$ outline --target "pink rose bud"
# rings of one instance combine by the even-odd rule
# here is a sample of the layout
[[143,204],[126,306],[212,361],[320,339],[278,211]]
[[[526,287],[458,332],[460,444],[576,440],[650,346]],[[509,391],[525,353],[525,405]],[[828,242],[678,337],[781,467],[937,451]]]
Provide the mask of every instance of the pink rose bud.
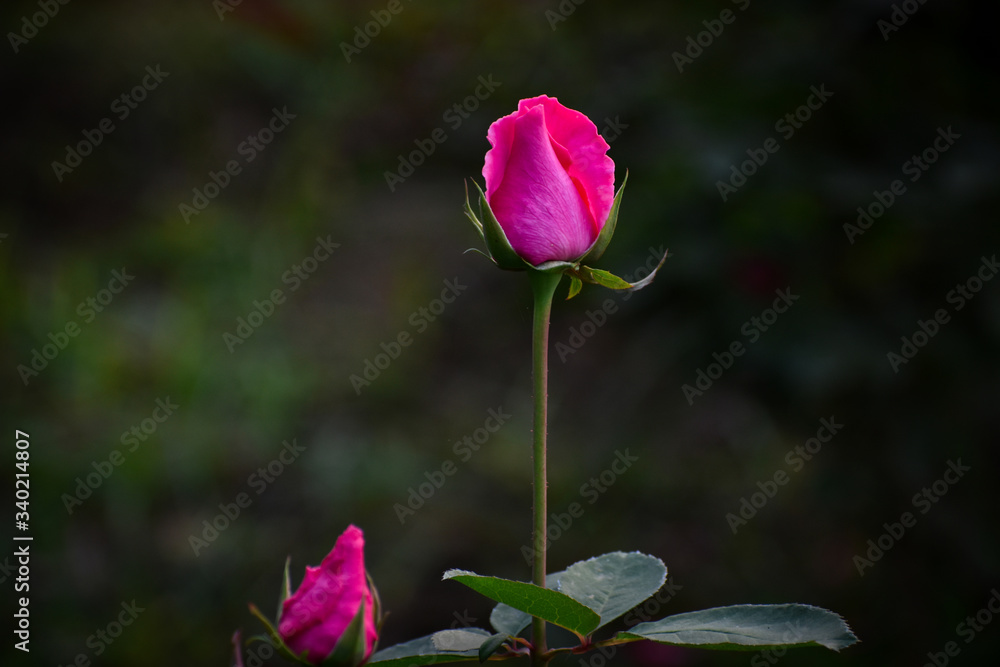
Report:
[[351,524],[344,532],[319,567],[307,567],[305,576],[297,591],[283,602],[278,631],[287,646],[297,655],[307,651],[306,659],[313,664],[319,664],[329,657],[359,611],[361,604],[365,605],[363,625],[365,647],[364,660],[371,655],[377,636],[374,599],[368,583],[363,557],[364,540],[362,531]]
[[486,198],[511,247],[522,258],[534,266],[550,261],[575,261],[584,256],[597,239],[609,216],[614,198],[614,163],[607,153],[609,146],[598,132],[594,123],[581,113],[563,106],[554,98],[544,95],[520,101],[516,112],[495,121],[487,132],[492,147],[486,154],[483,172],[486,185]]

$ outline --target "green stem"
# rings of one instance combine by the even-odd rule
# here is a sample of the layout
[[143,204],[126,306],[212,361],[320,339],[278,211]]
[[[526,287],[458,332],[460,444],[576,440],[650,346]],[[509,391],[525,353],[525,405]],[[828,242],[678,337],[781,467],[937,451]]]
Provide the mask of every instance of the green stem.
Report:
[[[533,445],[534,478],[533,483],[533,540],[534,544],[533,583],[543,588],[546,584],[547,479],[546,470],[548,339],[551,307],[555,290],[562,277],[561,273],[549,274],[531,270],[530,275],[534,299],[533,334],[532,340],[534,412]],[[545,664],[551,656],[547,651],[546,640],[546,623],[541,619],[532,618],[532,667],[539,667]]]

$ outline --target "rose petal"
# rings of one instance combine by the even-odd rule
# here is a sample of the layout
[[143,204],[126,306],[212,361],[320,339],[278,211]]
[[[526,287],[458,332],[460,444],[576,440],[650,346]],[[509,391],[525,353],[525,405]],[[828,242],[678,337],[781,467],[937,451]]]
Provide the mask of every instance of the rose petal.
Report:
[[318,567],[307,567],[304,579],[296,592],[284,601],[279,631],[288,646],[296,653],[308,651],[309,660],[318,663],[328,656],[356,614],[363,599],[366,603],[365,631],[367,648],[369,655],[377,637],[374,625],[372,596],[368,586],[363,557],[364,540],[362,531],[352,524],[338,539],[334,547]]
[[557,99],[543,95],[523,101],[519,102],[519,111],[541,106],[544,110],[546,126],[551,138],[566,150],[572,161],[567,168],[570,176],[586,193],[586,200],[592,216],[596,223],[596,234],[600,232],[609,215],[614,197],[614,161],[606,154],[610,146],[598,132],[595,124],[583,113],[563,106]]
[[[543,108],[537,107],[522,112],[510,121],[495,123],[496,128],[492,133],[500,150],[492,160],[488,152],[484,176],[493,192],[487,198],[511,245],[517,253],[534,265],[550,260],[574,259],[584,253],[597,236],[597,227],[590,211],[567,170],[563,166],[549,137]],[[503,163],[501,182],[497,183],[498,171]]]
[[486,185],[486,193],[487,201],[491,201],[493,195],[502,182],[506,168],[514,138],[514,130],[516,119],[520,112],[514,112],[493,122],[488,130],[487,137],[492,147],[486,154],[483,174]]

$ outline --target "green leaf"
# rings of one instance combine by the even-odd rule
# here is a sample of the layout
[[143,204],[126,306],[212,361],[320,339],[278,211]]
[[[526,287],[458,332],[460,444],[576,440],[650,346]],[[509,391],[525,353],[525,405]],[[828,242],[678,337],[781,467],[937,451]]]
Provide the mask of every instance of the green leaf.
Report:
[[478,628],[464,628],[462,629],[452,629],[440,631],[431,636],[433,644],[439,651],[454,652],[461,652],[473,650],[478,651],[485,638],[490,634]]
[[583,282],[578,278],[576,276],[570,275],[570,284],[566,300],[572,299],[575,296],[581,291]]
[[516,636],[531,623],[531,616],[506,604],[500,603],[493,608],[490,617],[490,624],[497,632],[506,634],[512,636]]
[[[567,570],[547,575],[547,586],[567,595],[596,612],[600,616],[599,629],[650,597],[665,583],[667,569],[660,559],[636,552],[630,553],[614,552],[573,564]],[[530,622],[530,616],[507,605],[499,604],[491,612],[490,623],[497,630],[516,637]]]
[[735,605],[673,615],[657,621],[639,624],[618,635],[616,639],[647,639],[667,644],[697,646],[703,648],[733,650],[752,650],[769,647],[821,646],[837,651],[857,642],[857,638],[839,615],[824,609],[804,604],[780,604],[776,605]]
[[586,254],[581,258],[580,262],[590,262],[598,260],[604,253],[614,234],[623,193],[628,177],[627,170],[623,181],[615,197],[607,220],[602,228],[601,232]]
[[479,647],[492,636],[487,631],[475,628],[438,631],[440,632],[389,647],[374,654],[366,664],[378,664],[384,667],[418,667],[422,665],[477,660],[479,656]]
[[581,603],[566,595],[550,589],[538,587],[534,584],[478,575],[474,573],[460,570],[449,570],[444,575],[443,579],[453,579],[494,600],[569,630],[582,638],[591,633],[600,623],[599,615]]
[[551,575],[556,589],[590,608],[600,616],[600,623],[598,627],[602,627],[655,594],[666,581],[667,569],[661,560],[655,557],[640,553],[613,552],[573,564],[563,572]]
[[479,206],[480,210],[482,233],[489,253],[494,262],[502,269],[513,270],[526,270],[531,266],[513,250],[504,232],[492,211],[484,193],[477,183],[472,180],[480,196]]
[[497,652],[509,636],[503,633],[499,633],[493,635],[481,644],[478,650],[479,663],[482,663],[488,660],[493,654]]

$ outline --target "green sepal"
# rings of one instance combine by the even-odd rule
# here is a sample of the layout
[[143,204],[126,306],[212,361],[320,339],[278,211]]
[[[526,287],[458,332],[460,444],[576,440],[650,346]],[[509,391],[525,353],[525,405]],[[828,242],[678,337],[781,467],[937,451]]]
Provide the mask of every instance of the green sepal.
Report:
[[469,202],[467,186],[466,187],[466,214],[477,228],[485,243],[490,257],[499,268],[509,270],[525,270],[533,267],[514,251],[486,199],[485,194],[476,181],[472,179],[475,187],[479,194],[479,201],[480,217],[476,217]]
[[305,664],[313,664],[306,660],[304,656],[306,652],[304,650],[302,655],[296,655],[286,644],[278,631],[253,603],[248,605],[250,612],[260,620],[265,625],[267,632],[266,636],[258,635],[250,638],[247,642],[254,641],[269,641],[282,655],[291,660]]
[[613,237],[615,230],[620,206],[628,175],[627,169],[622,183],[615,197],[607,219],[597,238],[585,254],[580,258],[579,262],[592,262],[597,260],[602,256]]
[[581,291],[583,283],[580,279],[573,275],[570,275],[570,284],[567,295],[566,300],[572,299],[575,296]]
[[281,589],[279,597],[276,619],[275,623],[279,625],[282,617],[284,603],[291,595],[290,570],[291,556],[287,556],[283,576]]
[[627,281],[605,270],[599,269],[595,269],[581,265],[574,273],[579,279],[585,282],[617,290],[625,290],[630,289],[634,286]]
[[[369,589],[373,598],[373,617],[375,620],[376,632],[378,636],[381,636],[382,627],[385,617],[382,612],[382,606],[381,599],[372,577],[366,570],[366,577]],[[377,648],[377,637],[375,645]]]
[[469,252],[473,252],[479,254],[488,259],[492,261],[492,258],[485,252],[477,248],[469,248],[464,251],[463,255],[464,254]]
[[655,268],[645,277],[643,279],[632,284],[629,291],[637,291],[647,286],[652,283],[660,268],[662,267],[669,255],[669,249],[667,249]]
[[366,654],[366,641],[364,623],[367,606],[363,596],[358,610],[338,640],[332,652],[321,664],[330,665],[336,667],[355,667],[363,662]]
[[500,649],[503,644],[510,636],[504,633],[498,633],[491,636],[480,645],[478,652],[479,662],[484,663],[494,654]]
[[[567,270],[570,279],[598,285],[615,290],[632,291],[637,291],[651,284],[657,273],[669,255],[668,250],[650,274],[635,283],[631,283],[605,270],[579,265]],[[574,296],[579,290],[572,292],[574,286],[571,281],[571,294],[567,298]]]
[[478,233],[485,243],[485,237],[483,233],[483,227],[482,223],[475,214],[470,204],[469,199],[467,180],[464,182],[466,195],[464,209],[466,217],[472,222]]
[[558,273],[560,274],[565,273],[576,268],[576,263],[557,260],[551,260],[542,263],[536,266],[531,266],[530,268],[541,273],[554,274]]

